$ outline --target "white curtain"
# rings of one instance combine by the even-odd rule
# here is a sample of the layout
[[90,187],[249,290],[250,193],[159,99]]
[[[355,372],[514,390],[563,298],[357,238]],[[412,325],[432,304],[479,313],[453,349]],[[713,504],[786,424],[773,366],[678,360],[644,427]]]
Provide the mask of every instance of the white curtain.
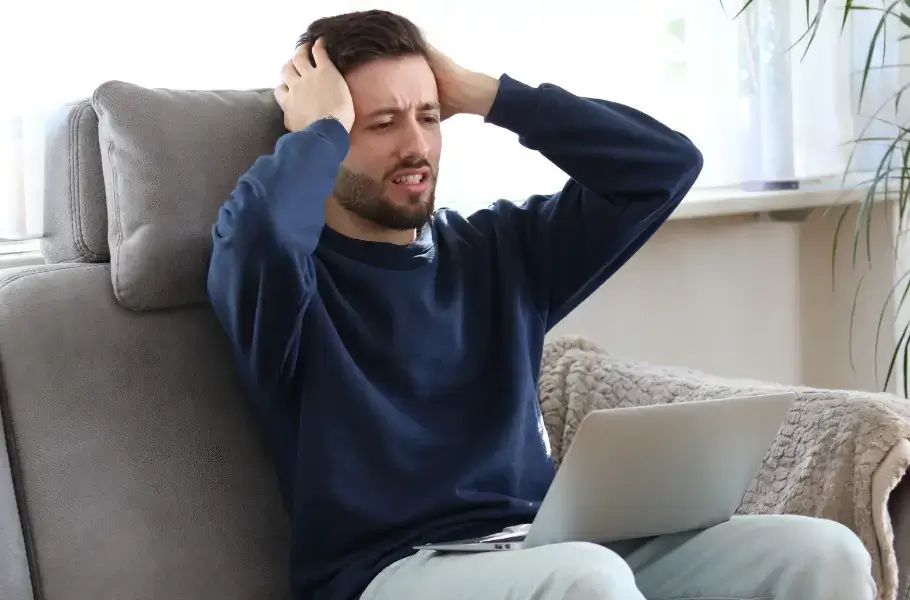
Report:
[[[690,136],[704,152],[706,163],[698,187],[735,186],[752,179],[809,179],[841,174],[846,153],[843,143],[858,134],[853,71],[862,59],[871,29],[868,23],[840,38],[838,10],[832,9],[806,58],[801,60],[801,47],[790,53],[789,70],[779,68],[780,35],[795,40],[806,27],[803,0],[756,0],[748,20],[731,20],[741,2],[710,0],[472,0],[430,2],[426,0],[259,0],[253,4],[198,0],[164,0],[140,6],[116,0],[95,0],[89,4],[59,0],[31,0],[0,7],[0,240],[31,238],[43,234],[43,123],[49,111],[64,102],[89,95],[103,80],[120,79],[147,86],[183,88],[250,88],[275,86],[280,66],[290,55],[297,37],[315,18],[352,10],[382,7],[408,16],[424,29],[432,43],[466,66],[497,75],[503,71],[531,85],[550,81],[579,94],[615,100],[640,108]],[[533,153],[521,149],[511,135],[469,117],[457,117],[444,125],[444,145],[438,203],[469,211],[498,198],[514,199],[559,190],[566,176]],[[882,69],[872,83],[882,89],[891,84],[891,72]]]

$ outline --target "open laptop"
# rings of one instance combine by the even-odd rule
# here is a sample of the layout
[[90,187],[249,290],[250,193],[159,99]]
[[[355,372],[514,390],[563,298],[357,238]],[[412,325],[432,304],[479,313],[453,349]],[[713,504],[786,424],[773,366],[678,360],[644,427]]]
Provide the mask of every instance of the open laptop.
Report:
[[612,542],[707,528],[731,519],[797,397],[790,392],[593,411],[583,421],[532,523],[480,538],[422,545],[415,548],[452,552],[477,552],[513,550],[569,541]]

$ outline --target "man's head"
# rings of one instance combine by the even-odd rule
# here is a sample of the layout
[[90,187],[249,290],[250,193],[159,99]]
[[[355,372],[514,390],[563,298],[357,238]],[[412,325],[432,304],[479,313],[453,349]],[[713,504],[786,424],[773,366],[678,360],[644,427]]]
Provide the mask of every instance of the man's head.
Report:
[[351,131],[351,146],[336,179],[333,196],[343,208],[383,229],[401,230],[416,229],[424,225],[434,210],[435,191],[441,148],[440,117],[436,81],[427,59],[427,45],[420,30],[406,18],[384,11],[373,10],[339,15],[314,21],[300,38],[297,46],[323,38],[328,55],[347,82],[354,104],[355,122]]

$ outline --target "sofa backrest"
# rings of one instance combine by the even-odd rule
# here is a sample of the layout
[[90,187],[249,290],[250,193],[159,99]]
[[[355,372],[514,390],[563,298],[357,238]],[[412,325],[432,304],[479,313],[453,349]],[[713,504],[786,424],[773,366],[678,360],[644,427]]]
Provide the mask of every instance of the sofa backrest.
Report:
[[288,523],[264,440],[243,399],[228,343],[205,300],[205,280],[212,222],[240,175],[261,154],[268,153],[283,130],[280,112],[267,90],[211,92],[148,90],[118,81],[102,85],[91,99],[62,108],[47,138],[47,236],[41,247],[48,264],[0,274],[0,408],[7,453],[0,452],[0,597],[5,600],[196,599],[210,598],[246,600],[287,597]]

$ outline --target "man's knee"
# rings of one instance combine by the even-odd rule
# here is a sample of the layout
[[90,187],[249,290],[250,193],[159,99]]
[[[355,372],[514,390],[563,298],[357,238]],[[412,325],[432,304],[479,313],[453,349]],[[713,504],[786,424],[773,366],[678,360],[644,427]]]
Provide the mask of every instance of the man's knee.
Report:
[[526,551],[536,553],[541,567],[547,571],[547,576],[542,579],[540,584],[542,597],[569,600],[593,599],[600,600],[634,600],[641,597],[635,586],[634,576],[629,566],[622,558],[612,551],[596,544],[574,542],[550,545]]
[[840,595],[834,597],[855,598],[874,598],[875,586],[871,573],[871,557],[859,538],[849,528],[835,521],[807,517],[789,516],[775,519],[772,536],[774,540],[774,553],[784,569],[780,589],[788,589],[807,597],[818,597],[822,590]]
[[842,570],[867,573],[871,571],[871,557],[857,535],[847,527],[835,521],[815,518],[793,516],[781,525],[780,533],[784,538],[779,544],[782,549],[789,549],[788,558],[807,567],[822,568],[829,570]]

